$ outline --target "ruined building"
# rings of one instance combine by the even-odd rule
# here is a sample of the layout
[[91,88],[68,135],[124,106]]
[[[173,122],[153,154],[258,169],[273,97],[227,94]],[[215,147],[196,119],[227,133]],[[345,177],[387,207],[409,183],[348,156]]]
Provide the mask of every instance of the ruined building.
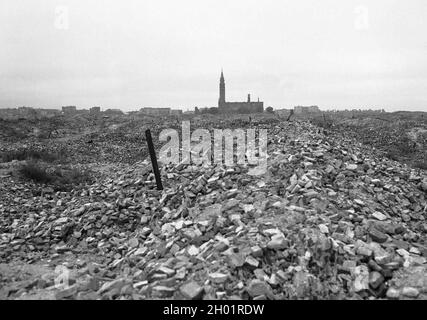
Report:
[[140,109],[140,113],[141,113],[145,115],[158,116],[168,116],[171,112],[171,108],[159,108],[149,107],[145,107]]
[[73,114],[77,113],[77,109],[76,106],[62,106],[62,112],[65,114]]
[[294,109],[295,114],[301,114],[312,113],[316,113],[320,112],[318,106],[295,106]]
[[100,114],[101,110],[101,108],[96,106],[91,108],[90,109],[90,114]]
[[256,102],[251,102],[250,95],[249,93],[248,96],[247,102],[226,102],[225,95],[225,82],[223,72],[221,71],[220,83],[219,88],[220,86],[220,94],[218,104],[219,112],[222,113],[262,113],[264,110],[263,106],[263,102],[258,101]]
[[17,108],[0,109],[0,120],[20,120],[18,119],[25,120],[36,120],[40,119],[51,118],[60,115],[60,111],[53,109],[36,109],[29,107],[21,107]]

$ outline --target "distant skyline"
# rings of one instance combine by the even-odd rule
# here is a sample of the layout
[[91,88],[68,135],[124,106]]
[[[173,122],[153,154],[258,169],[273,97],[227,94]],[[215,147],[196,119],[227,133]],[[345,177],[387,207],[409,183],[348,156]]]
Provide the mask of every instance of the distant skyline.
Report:
[[276,109],[291,108],[297,105],[317,105],[322,109],[384,109],[388,111],[427,111],[427,2],[423,0],[371,0],[366,2],[354,0],[304,0],[296,1],[280,0],[203,0],[148,0],[104,1],[90,0],[1,0],[0,5],[0,109],[24,106],[38,108],[60,108],[67,105],[76,105],[81,110],[100,105],[103,109],[116,108],[128,111],[150,106],[189,109],[218,106],[219,78],[223,67],[226,84],[226,97],[228,101],[245,101],[249,92],[254,101],[259,97],[266,107],[271,106]]

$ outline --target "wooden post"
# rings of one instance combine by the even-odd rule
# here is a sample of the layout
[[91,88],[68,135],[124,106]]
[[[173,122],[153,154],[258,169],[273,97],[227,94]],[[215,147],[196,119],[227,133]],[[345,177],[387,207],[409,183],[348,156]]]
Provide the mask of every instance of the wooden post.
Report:
[[152,166],[156,181],[158,191],[159,190],[163,190],[163,187],[159,170],[155,151],[152,139],[151,133],[149,129],[145,131],[147,143],[150,155]]

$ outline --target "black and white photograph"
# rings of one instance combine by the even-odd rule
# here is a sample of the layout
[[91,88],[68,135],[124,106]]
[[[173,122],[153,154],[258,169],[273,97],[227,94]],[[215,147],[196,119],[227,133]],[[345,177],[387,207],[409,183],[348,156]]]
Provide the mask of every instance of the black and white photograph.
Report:
[[149,309],[150,301],[156,303],[154,319],[278,316],[291,300],[427,300],[427,2],[423,0],[264,0],[19,0],[0,0],[0,300],[132,300]]

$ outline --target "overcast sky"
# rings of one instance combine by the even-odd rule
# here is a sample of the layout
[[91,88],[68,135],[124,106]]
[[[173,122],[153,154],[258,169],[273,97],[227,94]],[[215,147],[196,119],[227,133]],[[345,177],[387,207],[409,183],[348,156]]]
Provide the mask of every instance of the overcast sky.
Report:
[[196,106],[217,106],[219,75],[223,67],[225,76],[227,101],[245,101],[248,93],[275,108],[290,108],[296,105],[318,105],[322,108],[384,108],[388,110],[427,110],[427,0],[370,0],[365,2],[349,0],[255,0],[121,0],[36,0],[0,0],[0,107],[32,106],[36,107],[59,108],[64,105],[75,105],[81,108],[100,106],[104,108],[114,107],[131,110],[146,106],[165,106],[187,109]]

